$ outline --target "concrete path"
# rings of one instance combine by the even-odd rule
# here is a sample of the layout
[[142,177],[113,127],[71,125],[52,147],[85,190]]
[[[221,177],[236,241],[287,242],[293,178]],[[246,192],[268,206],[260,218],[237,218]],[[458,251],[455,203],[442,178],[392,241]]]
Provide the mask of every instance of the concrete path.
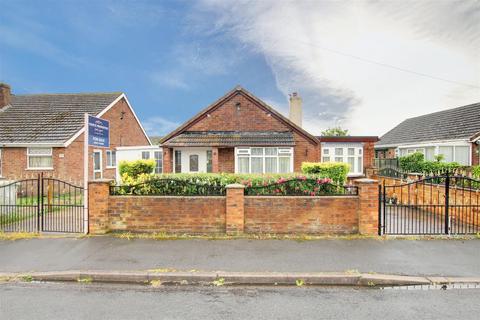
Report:
[[10,241],[0,241],[0,272],[52,271],[73,270],[142,270],[158,268],[170,268],[178,270],[211,270],[254,272],[270,271],[281,272],[344,272],[350,270],[366,273],[370,272],[405,275],[473,277],[480,276],[480,240],[376,240],[372,239],[352,240],[320,240],[299,242],[290,240],[167,240],[161,241],[155,240],[123,239],[107,237],[44,239],[37,239]]

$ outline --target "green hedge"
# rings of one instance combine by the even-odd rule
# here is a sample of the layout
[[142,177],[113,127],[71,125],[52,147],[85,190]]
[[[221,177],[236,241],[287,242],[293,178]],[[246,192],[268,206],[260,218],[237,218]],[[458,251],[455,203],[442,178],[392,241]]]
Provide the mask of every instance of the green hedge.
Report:
[[476,165],[478,166],[473,166],[472,169],[472,176],[477,179],[480,179],[480,165]]
[[458,169],[462,167],[459,163],[455,162],[442,162],[443,157],[437,157],[435,161],[425,161],[423,153],[416,152],[399,158],[399,165],[401,170],[407,173],[421,173],[429,175],[436,174],[440,174],[448,172],[454,172]]
[[134,179],[143,174],[150,174],[154,171],[156,164],[154,160],[137,160],[135,161],[121,161],[119,165],[119,172],[121,177],[127,176],[134,178]]
[[331,179],[334,183],[342,185],[345,184],[349,170],[349,165],[345,163],[333,162],[318,163],[308,162],[304,162],[301,167],[302,173],[307,174],[313,175],[318,177],[327,178]]

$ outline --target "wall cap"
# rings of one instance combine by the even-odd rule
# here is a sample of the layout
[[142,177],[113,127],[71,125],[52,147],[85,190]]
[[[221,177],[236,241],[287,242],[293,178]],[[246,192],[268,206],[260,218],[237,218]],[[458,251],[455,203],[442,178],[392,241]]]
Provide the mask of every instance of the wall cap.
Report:
[[246,187],[242,184],[228,184],[230,185],[226,185],[226,189],[243,189]]
[[360,178],[362,179],[356,179],[355,178],[354,183],[363,184],[371,184],[378,183],[378,180],[365,178]]
[[94,180],[90,180],[89,179],[88,184],[101,183],[110,183],[114,181],[114,179],[98,179]]

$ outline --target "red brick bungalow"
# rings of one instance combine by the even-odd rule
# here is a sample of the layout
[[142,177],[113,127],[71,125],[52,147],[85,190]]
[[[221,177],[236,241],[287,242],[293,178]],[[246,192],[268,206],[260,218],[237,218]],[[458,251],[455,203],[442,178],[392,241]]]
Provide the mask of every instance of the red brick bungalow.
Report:
[[115,178],[116,164],[116,148],[122,146],[150,145],[150,141],[124,93],[117,92],[111,93],[49,94],[11,95],[10,86],[0,83],[0,178],[12,180],[35,177],[40,173],[74,183],[78,185],[83,184],[83,170],[84,112],[110,121],[110,149],[90,148],[89,153],[91,157],[90,166],[90,178]]
[[309,133],[301,127],[302,117],[301,98],[295,94],[290,97],[290,120],[242,87],[236,87],[162,139],[160,143],[163,148],[163,173],[215,172],[244,173],[277,173],[300,172],[303,162],[333,161],[351,163],[351,175],[363,175],[366,167],[373,165],[374,147],[377,137],[317,137]]

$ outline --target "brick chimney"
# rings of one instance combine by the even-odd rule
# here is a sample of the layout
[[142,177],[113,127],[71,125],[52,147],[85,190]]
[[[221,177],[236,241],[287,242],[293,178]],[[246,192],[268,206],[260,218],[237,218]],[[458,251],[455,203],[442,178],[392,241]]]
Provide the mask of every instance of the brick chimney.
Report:
[[11,99],[11,89],[9,85],[4,83],[0,83],[0,109],[6,106],[10,105]]
[[297,92],[293,92],[290,96],[290,112],[289,119],[293,122],[300,127],[302,127],[302,120],[303,116],[302,107],[302,100],[300,96],[299,96]]

